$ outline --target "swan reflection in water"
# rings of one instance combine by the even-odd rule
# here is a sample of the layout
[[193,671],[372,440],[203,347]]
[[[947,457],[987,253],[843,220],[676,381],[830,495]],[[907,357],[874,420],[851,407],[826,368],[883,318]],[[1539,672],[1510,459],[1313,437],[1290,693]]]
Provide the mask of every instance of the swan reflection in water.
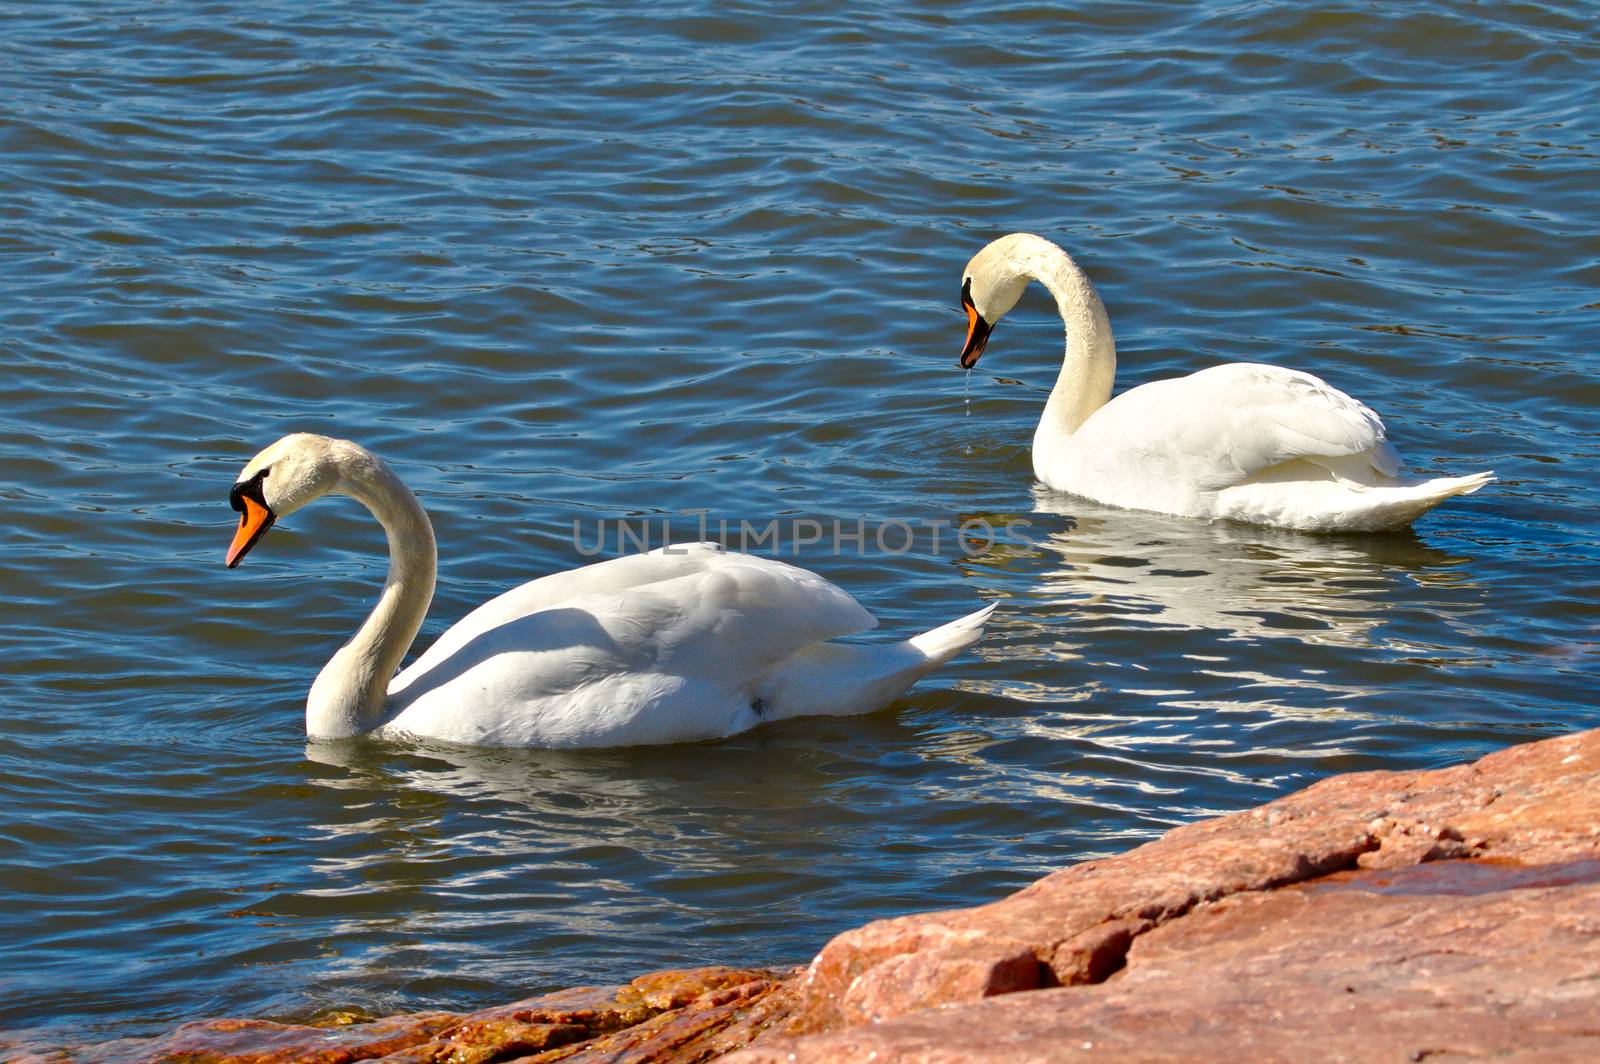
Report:
[[[635,860],[660,861],[663,874],[731,869],[752,864],[782,864],[784,851],[814,844],[819,801],[862,788],[851,776],[849,740],[864,728],[890,747],[906,744],[914,735],[890,713],[865,717],[779,723],[752,734],[714,742],[575,751],[484,749],[432,740],[312,742],[304,746],[307,760],[325,768],[315,772],[317,785],[327,790],[329,815],[317,829],[331,837],[396,831],[414,841],[436,839],[443,853],[511,856],[538,853],[540,861],[585,860],[581,851],[627,849]],[[470,835],[440,827],[447,822],[473,819],[489,811],[493,829]],[[875,829],[862,825],[862,846],[876,840]],[[352,816],[355,810],[371,810],[371,816]]]
[[[1323,536],[1230,523],[1217,523],[1111,508],[1036,488],[1036,508],[1027,525],[968,566],[984,596],[1012,600],[1000,608],[1006,631],[992,639],[985,661],[1049,658],[1049,663],[976,687],[1032,701],[1083,702],[1106,688],[1108,669],[1131,670],[1143,676],[1142,689],[1123,692],[1157,698],[1164,707],[1257,709],[1294,712],[1290,705],[1360,699],[1385,682],[1382,670],[1394,663],[1455,666],[1482,663],[1475,645],[1487,606],[1468,569],[1471,558],[1430,545],[1412,531],[1364,536]],[[1009,518],[996,516],[989,523],[1003,529]],[[1221,682],[1210,696],[1200,690]]]
[[1044,601],[1070,602],[1081,612],[1156,629],[1215,631],[1233,639],[1293,639],[1312,644],[1368,646],[1391,609],[1417,589],[1471,589],[1466,557],[1427,545],[1415,532],[1357,536],[1321,536],[1227,522],[1212,523],[1107,507],[1039,490],[1035,514],[1067,518],[1067,527],[1035,539],[1047,567],[1037,573],[1036,595]]
[[[486,941],[504,985],[574,985],[611,972],[638,975],[644,956],[657,968],[738,955],[742,944],[759,941],[765,957],[805,959],[830,932],[913,907],[932,908],[954,888],[976,901],[1003,893],[1085,849],[1111,849],[1099,837],[1151,834],[1138,814],[1061,801],[1058,776],[1027,766],[985,762],[982,786],[974,786],[971,758],[981,756],[968,734],[947,735],[936,693],[925,692],[881,714],[778,722],[720,742],[592,751],[498,750],[424,741],[310,743],[305,747],[316,857],[299,893],[339,919],[324,924],[329,934],[366,942],[377,924],[387,939],[328,970],[334,980],[415,978],[417,968],[456,964],[449,948],[406,957],[409,942],[450,943],[481,956]],[[990,720],[982,699],[960,698],[961,719]],[[1049,823],[1048,831],[1018,832],[1018,822]]]
[[657,752],[634,758],[631,751],[560,751],[478,748],[436,742],[358,740],[307,743],[308,866],[278,904],[303,915],[298,937],[314,941],[321,955],[308,973],[312,997],[381,1015],[404,1010],[419,994],[432,1001],[486,1002],[503,1000],[512,986],[529,994],[560,986],[626,981],[640,971],[639,956],[664,957],[662,968],[685,958],[686,948],[708,919],[683,901],[699,878],[737,893],[738,846],[705,835],[694,813],[695,790],[682,773],[660,768]]
[[[803,742],[794,753],[753,736],[716,743],[592,751],[565,751],[477,748],[427,740],[312,742],[304,747],[316,813],[309,826],[314,853],[296,904],[323,917],[318,933],[341,943],[342,958],[320,963],[321,977],[339,994],[432,979],[473,994],[495,985],[560,986],[639,974],[641,955],[667,966],[697,957],[695,941],[752,926],[766,940],[806,927],[806,908],[827,907],[836,884],[817,863],[817,833],[824,824],[840,849],[867,852],[881,841],[881,829],[860,817],[835,823],[816,806],[838,779],[815,768],[816,749]],[[803,721],[777,729],[810,730]]]

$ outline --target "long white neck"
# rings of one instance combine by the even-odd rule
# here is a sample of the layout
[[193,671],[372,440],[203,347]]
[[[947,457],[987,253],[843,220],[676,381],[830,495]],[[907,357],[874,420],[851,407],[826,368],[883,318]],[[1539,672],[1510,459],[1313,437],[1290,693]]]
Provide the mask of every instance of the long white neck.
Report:
[[384,463],[364,451],[352,467],[342,468],[338,491],[361,501],[383,526],[388,540],[390,561],[387,579],[376,606],[352,639],[337,652],[318,675],[307,698],[306,731],[311,738],[345,738],[369,732],[386,721],[387,687],[425,618],[435,587],[437,552],[431,523],[414,495]]
[[1116,369],[1116,354],[1111,326],[1104,305],[1088,277],[1064,251],[1042,240],[1045,248],[1031,258],[1034,269],[1028,271],[1053,295],[1065,328],[1065,348],[1062,368],[1044,410],[1036,436],[1065,437],[1075,432],[1090,415],[1110,400]]

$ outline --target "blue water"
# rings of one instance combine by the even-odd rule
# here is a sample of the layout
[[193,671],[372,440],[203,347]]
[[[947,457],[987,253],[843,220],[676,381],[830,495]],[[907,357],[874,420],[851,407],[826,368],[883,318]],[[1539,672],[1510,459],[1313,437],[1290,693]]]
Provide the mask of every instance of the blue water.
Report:
[[[1339,771],[1429,767],[1600,723],[1594,696],[1600,242],[1592,9],[1560,4],[1091,4],[1069,9],[1002,0],[978,5],[665,4],[612,11],[581,4],[0,5],[0,601],[9,620],[0,636],[0,1026],[27,1045],[156,1032],[188,1017],[462,1008],[682,963],[803,963],[832,934],[875,917],[992,900],[1066,862],[1123,850],[1180,822],[1246,807]],[[384,455],[432,513],[441,547],[440,588],[421,643],[502,588],[586,561],[578,547],[618,522],[779,521],[1013,524],[980,552],[922,537],[908,553],[807,546],[797,558],[856,594],[897,638],[999,600],[989,639],[886,711],[863,718],[789,721],[716,744],[580,753],[304,743],[302,709],[310,678],[368,610],[383,576],[382,536],[357,505],[330,501],[283,522],[235,573],[220,566],[234,523],[226,493],[245,459],[291,429],[343,434]],[[978,373],[958,371],[960,267],[992,236],[1035,230],[1073,251],[1109,305],[1125,386],[1237,359],[1314,371],[1377,408],[1415,473],[1498,475],[1400,535],[1327,539],[1114,511],[1034,493],[1027,445],[1062,352],[1060,321],[1037,289],[997,330]]]

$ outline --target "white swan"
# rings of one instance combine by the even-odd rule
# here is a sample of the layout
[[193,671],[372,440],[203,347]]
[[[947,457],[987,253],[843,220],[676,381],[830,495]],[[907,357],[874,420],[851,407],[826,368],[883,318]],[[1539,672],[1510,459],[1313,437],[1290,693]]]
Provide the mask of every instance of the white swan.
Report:
[[989,243],[970,260],[963,275],[962,302],[970,323],[959,363],[968,370],[975,365],[996,322],[1015,305],[1030,280],[1039,280],[1054,296],[1066,330],[1065,360],[1033,439],[1034,474],[1048,487],[1110,505],[1206,519],[1225,519],[1318,532],[1377,531],[1403,527],[1451,495],[1471,493],[1492,479],[1491,473],[1407,483],[1398,478],[1401,462],[1375,412],[1311,374],[1266,364],[1228,363],[1182,377],[1148,383],[1111,398],[1116,362],[1112,331],[1104,306],[1087,276],[1060,247],[1036,235],[1016,232]]
[[334,655],[313,683],[306,706],[306,733],[315,740],[368,735],[425,737],[472,745],[582,747],[667,743],[729,736],[767,720],[813,714],[846,715],[877,709],[980,637],[993,605],[904,642],[860,647],[825,641],[875,627],[876,620],[847,593],[813,573],[776,561],[726,552],[714,544],[681,545],[603,562],[531,581],[480,606],[438,638],[407,670],[394,674],[425,617],[435,586],[436,550],[431,523],[413,494],[383,461],[353,442],[296,433],[278,440],[249,462],[232,488],[231,503],[242,517],[225,562],[232,569],[276,521],[328,493],[349,495],[364,504],[384,527],[391,551],[389,573],[378,603],[354,637]]

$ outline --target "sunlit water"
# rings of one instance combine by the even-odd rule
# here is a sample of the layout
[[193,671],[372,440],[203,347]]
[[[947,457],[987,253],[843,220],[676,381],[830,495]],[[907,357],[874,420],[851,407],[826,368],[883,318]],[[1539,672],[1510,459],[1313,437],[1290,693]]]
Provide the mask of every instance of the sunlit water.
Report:
[[[590,4],[0,5],[0,477],[5,692],[0,702],[0,1025],[46,1043],[154,1031],[195,1015],[457,1008],[684,963],[802,963],[832,934],[874,917],[990,900],[1068,861],[1122,850],[1175,824],[1248,806],[1338,771],[1441,766],[1510,743],[1600,724],[1594,703],[1597,203],[1592,12],[1562,5],[1091,4],[1076,12],[1006,1],[980,5],[663,4],[607,11]],[[303,743],[302,701],[311,677],[367,610],[383,575],[382,535],[355,504],[328,502],[282,523],[236,573],[220,566],[233,523],[226,490],[249,455],[292,428],[352,436],[386,456],[434,515],[443,558],[426,640],[499,589],[583,561],[572,536],[703,508],[713,520],[987,524],[1006,531],[974,553],[923,537],[905,554],[811,544],[799,559],[853,591],[897,638],[999,600],[989,640],[881,714],[773,725],[719,744],[582,753]],[[1401,535],[1328,539],[1179,521],[1035,495],[1026,447],[1061,354],[1060,323],[1037,290],[999,328],[971,385],[957,368],[959,268],[991,236],[1033,229],[1074,250],[1110,306],[1126,385],[1241,358],[1316,371],[1377,407],[1416,472],[1499,476]]]

